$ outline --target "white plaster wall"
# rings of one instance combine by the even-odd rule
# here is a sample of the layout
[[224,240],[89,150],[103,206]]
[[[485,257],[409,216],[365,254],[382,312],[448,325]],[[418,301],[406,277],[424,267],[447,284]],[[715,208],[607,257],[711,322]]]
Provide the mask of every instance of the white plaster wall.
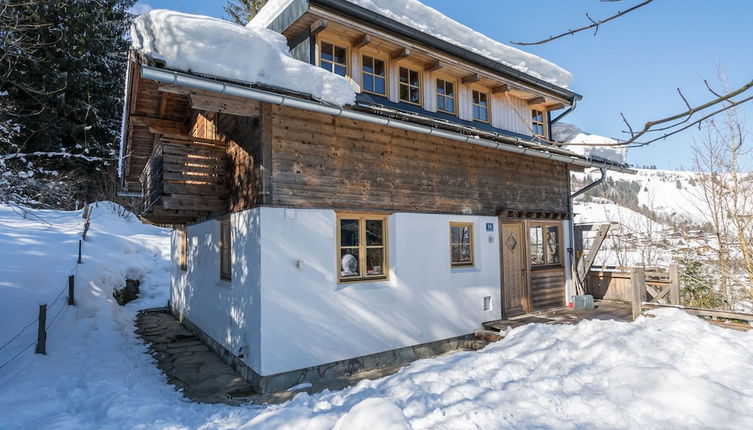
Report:
[[213,220],[187,227],[188,247],[187,271],[180,270],[178,258],[179,235],[174,231],[172,237],[171,304],[180,312],[214,339],[237,356],[243,354],[243,360],[258,373],[260,369],[260,303],[259,209],[231,214],[232,231],[231,235],[232,253],[232,281],[220,279],[219,235],[220,231],[219,221]]
[[[275,208],[261,208],[261,334],[261,375],[268,375],[466,334],[478,329],[482,322],[499,318],[500,274],[497,217],[399,213],[388,217],[390,281],[344,284],[337,285],[336,232],[336,213],[332,210],[310,210]],[[468,268],[450,268],[449,231],[451,221],[474,222],[475,266]],[[484,312],[482,305],[485,295],[493,298],[492,310]],[[485,223],[494,225],[494,232],[486,232]]]

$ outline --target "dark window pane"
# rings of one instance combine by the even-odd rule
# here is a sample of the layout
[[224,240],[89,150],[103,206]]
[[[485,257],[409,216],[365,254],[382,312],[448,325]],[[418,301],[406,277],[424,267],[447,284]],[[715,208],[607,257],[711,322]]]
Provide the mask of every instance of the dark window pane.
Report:
[[437,80],[437,94],[445,95],[445,82],[442,80]]
[[488,119],[487,114],[487,109],[485,108],[479,108],[479,119],[483,121],[487,121]]
[[411,85],[415,86],[419,86],[419,73],[415,71],[410,71],[410,79]]
[[374,66],[373,68],[374,59],[371,57],[367,56],[363,56],[363,70],[364,72],[373,74],[374,72]]
[[453,97],[454,97],[454,86],[452,82],[446,82],[445,85],[445,89],[448,96]]
[[340,221],[340,236],[341,246],[359,246],[359,220],[352,220],[344,219]]
[[437,109],[440,110],[446,110],[445,97],[438,95],[437,98]]
[[446,111],[451,112],[455,112],[454,103],[454,99],[448,98],[446,101]]
[[340,267],[341,273],[341,277],[360,277],[359,258],[359,248],[341,248],[340,259],[341,266]]
[[479,94],[477,91],[473,91],[472,94],[472,103],[475,104],[479,104]]
[[420,103],[419,92],[420,91],[416,88],[411,88],[410,93],[410,101],[414,103]]
[[321,58],[324,60],[332,61],[333,59],[333,45],[330,44],[325,42],[322,42],[321,47]]
[[483,106],[487,106],[487,98],[486,94],[482,93],[481,93],[479,98],[480,102],[479,104]]
[[373,78],[372,76],[368,75],[363,75],[363,89],[367,91],[374,91]]
[[401,84],[399,90],[399,95],[400,99],[405,101],[409,101],[409,88],[407,85]]
[[374,59],[374,74],[378,75],[379,76],[385,76],[385,66],[384,61],[376,59]]
[[321,68],[326,70],[330,72],[332,72],[332,63],[324,61],[321,61],[321,65],[320,63]]
[[383,245],[383,237],[384,233],[383,228],[383,220],[365,220],[366,230],[366,246],[379,246]]
[[334,51],[334,58],[335,62],[342,64],[346,64],[347,63],[346,56],[346,49],[342,47],[339,47],[335,46]]
[[400,67],[399,72],[399,76],[400,82],[407,83],[409,82],[409,70],[403,67]]
[[560,264],[559,245],[559,229],[555,226],[548,226],[547,229],[547,257],[547,262],[553,264]]
[[334,72],[338,75],[342,76],[346,76],[347,72],[347,70],[345,66],[337,65],[335,65],[335,69]]
[[366,275],[383,275],[385,270],[384,265],[384,248],[368,248],[366,251]]
[[479,108],[477,105],[474,105],[473,108],[473,118],[475,119],[479,119],[480,115]]
[[385,79],[383,78],[375,78],[375,87],[374,92],[376,92],[380,94],[386,94],[385,87]]

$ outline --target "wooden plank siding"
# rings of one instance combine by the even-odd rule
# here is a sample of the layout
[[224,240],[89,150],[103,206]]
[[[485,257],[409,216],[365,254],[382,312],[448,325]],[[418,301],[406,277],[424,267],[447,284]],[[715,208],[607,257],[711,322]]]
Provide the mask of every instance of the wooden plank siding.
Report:
[[565,306],[565,270],[561,267],[549,269],[533,269],[531,272],[531,289],[532,305],[533,311],[537,311],[557,307]]
[[271,127],[272,171],[270,188],[272,205],[302,207],[325,207],[349,209],[495,215],[501,210],[511,209],[567,212],[568,168],[564,163],[530,157],[437,137],[279,106],[270,106],[271,115],[263,127]]

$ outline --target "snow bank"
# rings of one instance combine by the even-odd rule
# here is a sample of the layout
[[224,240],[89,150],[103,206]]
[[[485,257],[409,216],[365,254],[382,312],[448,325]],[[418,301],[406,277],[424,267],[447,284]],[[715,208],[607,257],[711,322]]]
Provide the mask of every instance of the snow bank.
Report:
[[[300,395],[279,406],[232,406],[189,403],[168,383],[134,333],[134,319],[138,309],[164,305],[168,295],[169,238],[166,230],[140,224],[131,216],[123,218],[107,203],[94,210],[92,226],[77,277],[77,307],[67,307],[49,331],[48,354],[44,356],[28,352],[0,371],[0,412],[0,428],[7,430],[35,428],[74,429],[192,428],[200,429],[305,429],[552,428],[659,428],[666,429],[707,428],[724,429],[753,428],[753,332],[744,333],[714,326],[676,309],[655,311],[656,318],[640,318],[632,323],[608,321],[584,321],[576,325],[528,325],[511,330],[505,339],[478,352],[460,352],[414,363],[394,375],[374,381],[363,381],[342,391]],[[10,317],[27,305],[36,308],[35,300],[49,300],[57,290],[44,285],[66,275],[80,229],[81,212],[28,211],[25,219],[8,206],[0,206],[0,245],[4,264],[0,267],[3,343],[15,322]],[[127,275],[142,279],[142,297],[123,307],[115,305],[110,292]]]
[[280,34],[264,28],[242,26],[220,19],[165,10],[153,10],[135,19],[131,29],[132,46],[150,57],[165,61],[168,68],[181,71],[198,73],[240,82],[265,84],[308,94],[323,100],[340,106],[353,103],[355,99],[355,91],[349,80],[304,62],[294,59],[289,53],[286,39]]
[[[425,5],[417,0],[346,0],[352,3],[413,28],[470,51],[506,65],[515,69],[563,88],[568,88],[572,81],[572,74],[560,67],[539,57],[496,41],[453,20],[434,9]],[[270,0],[261,11],[246,27],[259,28],[266,27],[290,4],[292,0]]]
[[[554,124],[552,128],[553,138],[555,141],[573,144],[604,144],[619,143],[615,140],[607,137],[586,133],[573,124],[559,122]],[[581,155],[591,158],[598,158],[620,163],[627,163],[627,149],[623,147],[595,146],[571,145],[565,145],[564,148]]]

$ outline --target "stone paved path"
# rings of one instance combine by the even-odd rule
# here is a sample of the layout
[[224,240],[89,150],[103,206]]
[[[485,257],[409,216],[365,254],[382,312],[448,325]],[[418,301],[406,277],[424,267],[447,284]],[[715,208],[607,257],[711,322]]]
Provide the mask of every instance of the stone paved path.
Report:
[[139,311],[136,323],[137,328],[136,333],[148,343],[150,351],[157,361],[157,365],[167,376],[169,382],[181,389],[185,397],[194,401],[205,403],[215,403],[238,404],[251,402],[254,393],[252,387],[239,376],[230,366],[226,364],[212,351],[173,317],[166,308]]

